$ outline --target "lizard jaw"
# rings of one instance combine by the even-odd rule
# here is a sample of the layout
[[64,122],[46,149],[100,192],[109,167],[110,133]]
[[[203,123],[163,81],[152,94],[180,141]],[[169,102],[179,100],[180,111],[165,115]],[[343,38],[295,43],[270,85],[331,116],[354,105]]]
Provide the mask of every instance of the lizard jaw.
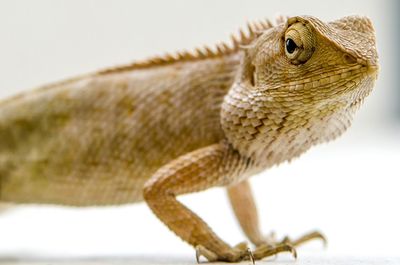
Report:
[[378,67],[368,67],[367,73],[367,77],[363,80],[358,89],[356,89],[360,92],[356,94],[353,100],[349,106],[349,109],[354,110],[354,111],[359,109],[359,108],[362,104],[367,96],[372,92],[374,85],[375,82],[377,78],[378,71]]

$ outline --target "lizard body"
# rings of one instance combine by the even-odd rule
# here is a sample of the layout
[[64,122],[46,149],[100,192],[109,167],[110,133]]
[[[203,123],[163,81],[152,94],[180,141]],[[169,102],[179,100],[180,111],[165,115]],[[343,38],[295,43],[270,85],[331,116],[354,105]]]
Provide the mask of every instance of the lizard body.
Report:
[[[297,157],[316,144],[334,139],[340,135],[349,127],[354,112],[373,87],[378,68],[374,31],[371,23],[367,18],[354,16],[327,23],[313,17],[303,16],[279,21],[276,26],[266,22],[250,25],[248,34],[241,33],[240,39],[234,38],[232,47],[222,43],[214,51],[208,48],[192,53],[183,52],[100,72],[38,89],[32,92],[19,95],[0,103],[0,201],[20,203],[44,203],[83,206],[131,203],[145,200],[154,213],[175,233],[196,248],[198,256],[203,255],[209,260],[237,261],[252,258],[258,259],[284,251],[294,251],[293,246],[322,235],[314,233],[296,241],[275,242],[263,236],[259,230],[256,209],[246,178],[272,166]],[[198,216],[175,199],[177,195],[204,190],[215,186],[226,186],[235,213],[246,235],[258,247],[251,256],[246,247],[242,244],[232,248],[220,239]]]
[[57,86],[39,90],[2,104],[0,118],[1,138],[6,140],[1,142],[2,179],[1,200],[25,203],[49,203],[81,206],[129,203],[142,200],[142,191],[145,181],[152,176],[157,169],[177,157],[194,150],[220,141],[224,136],[220,125],[218,108],[221,104],[224,96],[233,82],[234,74],[239,62],[236,55],[223,61],[214,59],[200,61],[195,64],[185,62],[167,67],[157,67],[141,70],[101,75],[88,76]]

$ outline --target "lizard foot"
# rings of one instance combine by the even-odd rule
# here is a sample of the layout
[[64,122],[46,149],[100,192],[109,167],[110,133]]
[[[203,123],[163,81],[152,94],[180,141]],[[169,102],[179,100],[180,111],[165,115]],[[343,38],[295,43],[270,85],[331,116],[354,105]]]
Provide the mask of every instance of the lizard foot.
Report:
[[273,256],[279,253],[284,252],[290,252],[294,258],[297,258],[297,254],[295,248],[291,245],[287,243],[280,243],[272,246],[272,245],[265,244],[258,247],[253,252],[248,248],[246,243],[240,243],[226,253],[222,256],[219,256],[213,252],[209,250],[203,246],[199,245],[196,248],[196,257],[197,263],[200,263],[200,257],[203,256],[210,262],[218,261],[237,262],[248,260],[255,264],[255,260],[260,260],[267,257]]

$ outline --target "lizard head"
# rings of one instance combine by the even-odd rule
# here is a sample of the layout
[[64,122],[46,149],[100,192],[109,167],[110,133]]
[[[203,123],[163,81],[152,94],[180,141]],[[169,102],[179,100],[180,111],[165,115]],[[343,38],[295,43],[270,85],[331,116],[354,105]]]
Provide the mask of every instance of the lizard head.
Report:
[[377,76],[378,60],[376,49],[374,31],[371,21],[364,17],[348,17],[329,23],[325,23],[314,17],[303,16],[289,18],[286,23],[270,30],[261,35],[248,49],[247,56],[247,69],[249,76],[244,76],[256,89],[276,91],[290,97],[292,93],[303,95],[303,98],[309,97],[322,104],[340,100],[347,107],[357,104],[372,89],[373,83]]
[[[244,47],[242,63],[239,76],[226,97],[222,107],[222,125],[228,138],[236,148],[250,155],[262,149],[272,149],[271,145],[276,141],[293,142],[306,149],[313,144],[333,139],[342,133],[350,124],[352,114],[371,91],[378,73],[378,58],[376,50],[374,29],[369,18],[354,16],[346,17],[326,24],[315,17],[305,16],[291,17],[285,22],[262,32],[248,45]],[[300,148],[295,155],[304,151],[300,147],[288,146],[287,148]]]

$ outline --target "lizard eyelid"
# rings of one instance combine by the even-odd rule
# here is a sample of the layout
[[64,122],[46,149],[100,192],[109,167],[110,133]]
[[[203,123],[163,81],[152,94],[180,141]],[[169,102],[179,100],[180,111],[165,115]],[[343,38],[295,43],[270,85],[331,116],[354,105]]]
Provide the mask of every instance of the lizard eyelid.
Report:
[[309,60],[315,49],[315,40],[314,35],[311,29],[308,25],[299,22],[292,25],[286,30],[284,40],[284,48],[286,57],[290,60],[291,63],[296,65],[303,64]]

